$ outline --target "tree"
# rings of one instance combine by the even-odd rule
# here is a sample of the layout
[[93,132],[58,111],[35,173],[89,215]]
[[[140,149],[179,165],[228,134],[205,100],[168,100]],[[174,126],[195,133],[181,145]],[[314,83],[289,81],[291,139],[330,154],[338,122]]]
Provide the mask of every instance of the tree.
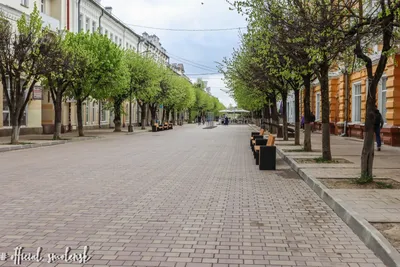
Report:
[[45,73],[44,77],[43,84],[47,86],[50,92],[52,101],[54,106],[54,130],[53,139],[57,140],[61,139],[62,103],[65,94],[71,81],[77,74],[75,70],[78,66],[87,64],[83,61],[86,59],[78,56],[74,52],[74,50],[69,49],[64,42],[61,34],[49,34],[47,44],[51,52],[48,56],[47,61],[47,66],[49,67],[49,71]]
[[133,94],[136,98],[139,105],[141,109],[141,125],[142,129],[145,129],[146,111],[146,107],[154,98],[157,94],[160,89],[158,86],[159,80],[158,71],[159,71],[157,63],[153,61],[150,57],[139,54],[132,51],[128,51],[126,55],[127,64],[129,76],[129,88],[132,88]]
[[[365,133],[361,159],[361,182],[371,182],[373,178],[374,142],[374,126],[376,114],[375,111],[377,87],[385,69],[388,61],[391,55],[395,54],[396,40],[398,33],[399,22],[400,2],[396,1],[379,1],[374,5],[369,5],[370,1],[366,1],[358,0],[359,5],[358,12],[352,13],[354,16],[351,34],[355,33],[356,39],[354,54],[364,63],[367,70],[368,80],[368,84],[366,106],[365,129]],[[377,66],[374,72],[374,69],[371,57],[368,53],[371,38],[376,43],[378,42],[382,44],[382,48]]]
[[83,64],[76,69],[77,75],[71,80],[70,85],[69,95],[74,98],[77,102],[78,128],[79,136],[84,136],[83,129],[83,120],[82,113],[83,103],[90,97],[97,99],[102,99],[110,96],[115,82],[119,78],[118,67],[121,63],[123,56],[123,52],[119,47],[106,37],[96,32],[91,34],[82,32],[76,33],[68,32],[65,41],[69,48],[74,50],[78,56],[85,59]]
[[19,137],[20,129],[25,109],[31,98],[31,95],[35,86],[39,82],[43,75],[49,71],[46,59],[52,51],[48,37],[50,32],[48,28],[43,29],[42,21],[36,3],[33,11],[29,17],[29,21],[25,14],[18,20],[16,30],[2,13],[0,16],[0,75],[9,111],[12,128],[11,143],[16,145],[19,141]]
[[114,112],[114,126],[115,124],[114,132],[121,132],[122,130],[121,116],[123,107],[122,106],[123,102],[129,97],[132,97],[133,91],[133,85],[131,82],[131,77],[132,73],[130,72],[129,67],[132,62],[130,62],[130,54],[133,52],[126,50],[123,55],[123,59],[117,67],[116,65],[116,74],[120,77],[114,80],[113,90],[110,90],[111,94],[109,98],[110,98],[113,106],[112,108]]

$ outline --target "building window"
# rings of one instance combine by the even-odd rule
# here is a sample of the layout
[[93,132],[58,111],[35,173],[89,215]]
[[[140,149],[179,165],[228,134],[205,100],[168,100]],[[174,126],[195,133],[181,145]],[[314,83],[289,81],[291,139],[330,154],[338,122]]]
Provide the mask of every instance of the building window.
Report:
[[92,32],[95,33],[97,29],[96,28],[96,23],[94,20],[92,23]]
[[122,39],[120,37],[119,42],[119,44],[122,48]]
[[[9,85],[9,81],[7,78],[6,83],[6,89],[3,89],[3,113],[2,111],[3,117],[3,125],[4,127],[8,127],[12,126],[11,121],[10,115],[10,111],[8,105],[6,93],[7,92],[9,96],[10,90]],[[27,121],[27,116],[26,118],[27,111],[26,113],[27,108],[26,106],[21,122],[21,126],[25,126]]]
[[125,110],[125,114],[127,114],[125,117],[125,122],[129,122],[129,104],[126,104]]
[[110,36],[110,40],[113,41],[113,34],[111,32]]
[[315,119],[316,121],[320,121],[320,115],[321,99],[321,93],[319,92],[317,93],[316,94],[316,103],[315,108],[316,106],[315,115]]
[[104,101],[103,103],[102,101],[101,108],[101,122],[106,122],[107,118],[106,110],[105,105]]
[[386,117],[387,110],[386,105],[387,97],[386,99],[387,88],[386,84],[387,82],[387,77],[382,77],[380,82],[379,85],[378,105],[378,109],[379,109],[382,115],[383,119],[385,123],[387,122]]
[[41,0],[40,7],[40,11],[43,13],[45,13],[45,0]]
[[115,36],[115,44],[118,44],[118,38],[119,37]]
[[90,19],[88,18],[86,18],[86,21],[85,30],[88,31],[90,30]]
[[361,82],[360,82],[353,84],[352,93],[352,122],[356,122],[357,123],[361,122]]
[[83,15],[81,15],[83,14],[79,15],[79,27],[80,27],[79,31],[83,31]]
[[29,0],[21,0],[21,5],[26,6],[24,7],[29,7]]
[[108,30],[105,30],[105,36],[108,37]]
[[95,122],[96,109],[96,105],[93,101],[92,104],[92,121],[93,123],[92,124],[96,123]]
[[86,101],[85,110],[85,124],[87,125],[89,122],[89,101]]

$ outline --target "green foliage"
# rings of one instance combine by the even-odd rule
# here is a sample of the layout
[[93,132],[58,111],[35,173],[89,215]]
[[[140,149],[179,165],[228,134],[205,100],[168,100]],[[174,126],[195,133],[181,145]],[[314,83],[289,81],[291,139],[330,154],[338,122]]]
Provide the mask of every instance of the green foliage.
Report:
[[76,33],[68,32],[65,37],[65,42],[68,48],[74,52],[81,59],[82,63],[79,67],[75,69],[75,75],[71,82],[71,89],[68,93],[77,100],[84,101],[90,96],[96,99],[105,99],[111,97],[114,89],[119,90],[126,82],[124,73],[123,52],[120,48],[106,37],[96,32],[91,34],[82,32]]
[[147,103],[153,102],[155,98],[160,91],[159,82],[160,81],[159,72],[160,72],[159,67],[151,58],[128,50],[125,53],[124,61],[126,62],[128,77],[128,88],[132,89],[134,95],[138,100],[142,102]]

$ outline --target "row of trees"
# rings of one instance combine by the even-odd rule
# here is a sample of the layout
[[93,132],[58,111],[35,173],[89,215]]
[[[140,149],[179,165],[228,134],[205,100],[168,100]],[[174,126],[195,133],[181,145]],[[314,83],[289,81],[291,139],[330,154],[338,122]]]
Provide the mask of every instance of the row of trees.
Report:
[[[366,0],[267,0],[238,0],[231,3],[232,8],[247,16],[248,24],[248,32],[241,36],[242,41],[240,49],[234,51],[231,58],[224,60],[221,68],[238,104],[245,108],[253,110],[264,110],[265,118],[271,118],[274,123],[278,124],[279,120],[276,104],[279,99],[283,101],[283,130],[285,141],[287,137],[286,104],[288,92],[293,90],[295,94],[296,144],[300,144],[299,136],[300,100],[299,90],[303,88],[304,96],[303,103],[305,123],[304,150],[311,151],[310,100],[311,81],[318,80],[321,88],[322,112],[322,156],[324,160],[331,160],[329,115],[330,111],[329,94],[329,71],[342,70],[347,79],[354,68],[365,67],[368,75],[364,144],[362,154],[361,173],[364,178],[371,181],[374,153],[374,129],[376,96],[377,88],[389,58],[395,54],[396,38],[398,34],[400,2],[389,0],[370,1]],[[377,65],[373,66],[371,46],[376,44],[382,44]]]
[[197,116],[205,116],[207,112],[212,112],[215,116],[219,116],[219,111],[225,109],[225,107],[216,97],[209,95],[206,91],[206,86],[204,82],[199,78],[194,84],[196,100],[194,105],[189,109],[189,121],[195,121]]
[[96,101],[106,107],[106,103],[110,103],[115,115],[115,131],[121,131],[122,104],[129,98],[136,98],[141,109],[141,121],[144,128],[147,113],[146,108],[150,109],[152,123],[155,122],[158,105],[163,104],[163,120],[168,120],[171,113],[175,119],[175,113],[191,108],[200,111],[214,111],[219,104],[218,100],[205,93],[204,89],[197,86],[201,81],[194,85],[186,79],[175,74],[169,67],[158,63],[147,54],[138,54],[131,50],[126,50],[113,43],[108,37],[99,33],[69,32],[55,33],[44,27],[38,10],[36,6],[28,19],[24,14],[18,21],[15,28],[3,14],[0,19],[0,74],[10,114],[12,129],[11,143],[16,144],[19,140],[19,133],[24,111],[31,98],[34,87],[39,83],[43,85],[50,91],[55,113],[55,126],[54,139],[59,139],[61,132],[61,117],[62,105],[66,98],[75,100],[77,105],[78,125],[79,136],[84,136],[82,110],[86,100]]

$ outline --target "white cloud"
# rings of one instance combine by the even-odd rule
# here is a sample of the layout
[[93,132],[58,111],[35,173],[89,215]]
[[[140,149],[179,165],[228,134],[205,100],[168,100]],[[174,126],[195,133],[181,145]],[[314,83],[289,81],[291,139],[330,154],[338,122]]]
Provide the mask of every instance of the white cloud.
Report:
[[[113,9],[113,14],[127,24],[132,24],[159,28],[188,29],[233,28],[247,25],[245,18],[233,11],[229,11],[229,4],[224,0],[101,0],[102,6],[111,6]],[[170,62],[184,63],[187,74],[217,72],[215,61],[221,62],[224,57],[229,57],[233,48],[238,46],[239,40],[239,36],[238,31],[197,32],[184,32],[157,30],[131,26],[133,30],[140,34],[146,31],[148,34],[155,34],[160,38],[160,42],[170,55]],[[212,76],[203,76],[204,80],[210,78],[209,85],[212,89],[212,94],[217,97],[227,106],[235,102],[225,93],[220,90],[225,86],[223,81],[215,78],[222,77],[221,75],[214,75]],[[206,65],[206,69],[196,66],[196,63]],[[181,59],[191,60],[189,62]]]

